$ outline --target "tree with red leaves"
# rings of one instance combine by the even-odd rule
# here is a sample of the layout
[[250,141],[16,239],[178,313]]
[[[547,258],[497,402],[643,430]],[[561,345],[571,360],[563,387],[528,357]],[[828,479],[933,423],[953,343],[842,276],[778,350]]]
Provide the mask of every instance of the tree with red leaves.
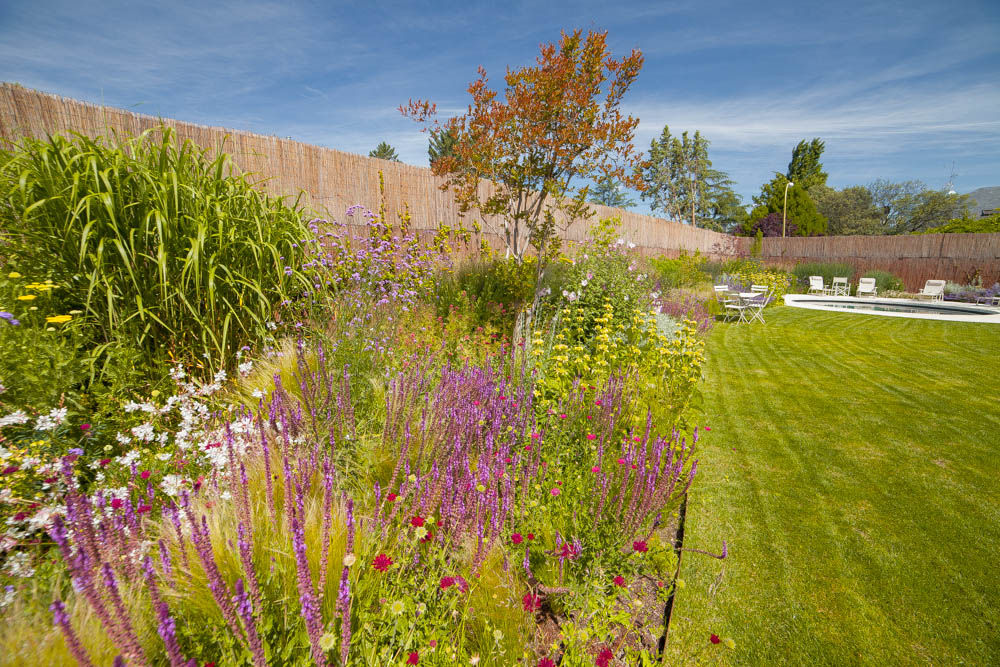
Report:
[[[558,251],[557,229],[594,215],[587,203],[589,185],[573,191],[573,179],[595,181],[610,178],[637,189],[644,188],[635,171],[642,158],[631,143],[639,120],[622,114],[618,105],[642,68],[643,56],[638,50],[616,61],[607,49],[607,33],[577,30],[570,34],[563,32],[559,43],[543,44],[535,65],[506,73],[504,98],[489,87],[485,70],[479,66],[477,79],[467,87],[472,99],[465,114],[432,125],[434,134],[454,136],[453,152],[432,162],[433,173],[447,178],[441,189],[452,189],[461,211],[502,218],[502,229],[496,230],[504,239],[508,252],[521,262],[530,246],[539,255],[539,275],[546,259]],[[411,101],[399,111],[419,122],[428,123],[436,112],[436,105],[424,100]]]

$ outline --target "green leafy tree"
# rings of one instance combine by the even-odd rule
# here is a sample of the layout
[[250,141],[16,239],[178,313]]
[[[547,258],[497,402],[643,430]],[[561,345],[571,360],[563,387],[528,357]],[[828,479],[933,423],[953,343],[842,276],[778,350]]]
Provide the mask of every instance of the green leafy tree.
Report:
[[817,211],[828,220],[827,233],[831,235],[875,235],[884,233],[881,217],[881,211],[875,205],[870,191],[865,186],[853,186],[838,190],[822,185],[817,185],[809,190],[810,198],[814,201]]
[[429,161],[433,169],[436,162],[442,158],[451,157],[455,157],[455,147],[458,140],[457,134],[453,131],[449,130],[435,130],[430,131],[428,150]]
[[619,181],[610,176],[606,176],[599,179],[591,193],[589,201],[592,203],[601,204],[606,206],[625,209],[635,205],[635,201],[629,197]]
[[930,190],[921,181],[910,181],[898,183],[880,179],[866,186],[872,196],[873,204],[879,209],[881,225],[885,234],[903,234],[921,231],[942,225],[968,211],[972,203],[970,195],[951,194],[942,190]]
[[828,176],[823,170],[820,160],[826,144],[817,137],[809,141],[802,140],[794,149],[786,174],[787,178],[810,193],[814,187],[825,186]]
[[400,161],[395,149],[390,145],[383,141],[373,150],[369,153],[369,157],[381,159],[396,162]]
[[[817,211],[816,207],[805,188],[796,183],[788,188],[787,201],[787,221],[794,222],[797,227],[796,234],[802,236],[813,236],[825,234],[827,229],[827,219]],[[760,194],[754,197],[755,206],[749,217],[747,231],[758,221],[773,213],[782,214],[785,209],[785,187],[789,180],[784,174],[776,173],[774,178],[762,186]]]
[[733,183],[725,172],[714,169],[708,155],[709,141],[696,130],[693,136],[686,131],[679,137],[672,136],[668,126],[664,126],[660,136],[651,142],[648,160],[640,171],[646,187],[641,197],[650,201],[652,210],[661,212],[672,220],[689,220],[692,225],[720,229],[741,219],[739,198],[732,190]]

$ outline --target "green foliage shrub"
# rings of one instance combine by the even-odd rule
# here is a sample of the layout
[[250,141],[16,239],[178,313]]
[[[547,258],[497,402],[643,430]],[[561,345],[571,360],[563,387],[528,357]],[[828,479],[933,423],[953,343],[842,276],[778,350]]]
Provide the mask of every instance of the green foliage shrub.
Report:
[[744,291],[749,290],[752,285],[766,285],[772,292],[772,304],[777,302],[782,296],[788,292],[794,281],[794,276],[788,272],[778,268],[764,266],[757,260],[751,260],[735,259],[725,263],[726,272],[720,278],[720,284],[726,284]]
[[434,300],[440,317],[447,317],[454,308],[470,308],[475,322],[480,326],[494,325],[506,330],[512,326],[518,310],[533,298],[537,263],[535,257],[526,257],[521,263],[512,258],[476,259],[459,265],[456,269],[440,274],[434,286]]
[[697,250],[692,256],[682,250],[680,256],[675,259],[660,257],[651,258],[649,262],[654,272],[653,277],[658,282],[661,289],[674,289],[697,286],[710,281],[712,276],[704,270],[706,260]]
[[795,276],[799,286],[807,286],[809,281],[809,277],[816,275],[822,276],[824,280],[824,284],[831,285],[834,277],[847,277],[848,281],[852,281],[855,270],[850,264],[841,263],[809,262],[796,264],[792,271]]
[[1000,213],[988,217],[975,219],[967,217],[953,219],[943,225],[913,233],[920,233],[924,234],[933,233],[1000,233]]
[[862,277],[871,278],[875,278],[877,291],[881,294],[886,292],[895,291],[903,291],[905,288],[903,281],[901,279],[890,272],[879,270],[872,270],[864,273]]
[[229,157],[223,153],[213,159],[188,141],[178,146],[171,130],[162,127],[159,141],[148,131],[133,139],[92,139],[81,136],[26,139],[9,151],[0,151],[0,238],[12,269],[41,272],[61,286],[63,310],[80,309],[91,323],[95,347],[126,344],[143,351],[148,359],[174,358],[232,360],[236,350],[268,340],[281,304],[296,297],[312,284],[301,268],[309,233],[297,208],[262,193],[246,175],[233,175]]
[[616,239],[619,221],[616,217],[600,221],[590,232],[592,238],[563,269],[547,272],[542,281],[541,290],[546,297],[542,314],[547,319],[557,314],[566,303],[573,304],[574,312],[582,315],[582,338],[590,338],[595,331],[598,318],[605,317],[605,302],[609,299],[613,308],[612,318],[628,320],[636,310],[646,311],[651,307],[653,282],[652,277],[644,272],[638,259],[627,252],[627,245],[622,239]]
[[82,320],[78,317],[60,312],[54,284],[30,281],[16,272],[5,272],[0,277],[0,310],[5,314],[0,321],[0,406],[51,408],[65,398],[72,404],[79,404],[79,396],[76,390],[87,375],[87,366],[78,350],[84,335]]

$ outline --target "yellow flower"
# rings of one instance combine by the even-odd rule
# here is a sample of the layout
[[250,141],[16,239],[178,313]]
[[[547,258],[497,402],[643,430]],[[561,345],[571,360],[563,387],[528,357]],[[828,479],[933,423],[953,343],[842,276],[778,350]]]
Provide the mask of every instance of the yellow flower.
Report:
[[21,278],[22,276],[21,274],[15,271],[8,273],[8,278],[13,279]]
[[729,639],[726,639],[725,643],[728,648],[733,649],[735,648],[735,641],[731,638],[727,638]]
[[46,320],[47,323],[55,324],[59,324],[67,322],[71,320],[73,316],[67,315],[59,315],[55,316],[47,317]]
[[27,301],[34,300],[36,297],[36,295],[22,295],[17,297],[18,300]]

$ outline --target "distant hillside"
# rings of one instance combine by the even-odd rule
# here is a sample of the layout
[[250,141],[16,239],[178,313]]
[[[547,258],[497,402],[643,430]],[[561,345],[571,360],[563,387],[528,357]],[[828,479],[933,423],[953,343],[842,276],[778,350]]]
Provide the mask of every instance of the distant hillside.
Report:
[[996,209],[1000,208],[1000,186],[979,188],[967,194],[977,203],[973,212],[977,215],[981,209]]

